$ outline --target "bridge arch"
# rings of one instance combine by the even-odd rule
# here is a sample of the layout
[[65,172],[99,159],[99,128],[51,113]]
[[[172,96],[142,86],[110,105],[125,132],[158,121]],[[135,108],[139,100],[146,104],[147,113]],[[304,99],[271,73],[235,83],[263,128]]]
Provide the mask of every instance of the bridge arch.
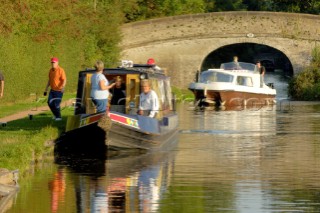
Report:
[[201,64],[200,70],[205,70],[211,68],[219,68],[221,63],[232,61],[233,56],[238,56],[239,60],[243,62],[254,63],[259,60],[266,68],[268,72],[278,71],[282,71],[285,76],[293,76],[293,69],[292,64],[289,58],[282,51],[268,45],[263,44],[251,43],[236,43],[223,46],[219,47],[211,52],[206,56],[204,58]]
[[196,71],[201,70],[203,62],[209,54],[214,51],[229,45],[243,44],[249,44],[264,45],[277,50],[285,55],[290,62],[292,67],[293,74],[300,72],[304,67],[310,63],[312,49],[319,44],[320,39],[319,35],[320,29],[320,16],[316,15],[285,13],[265,12],[251,12],[244,11],[240,12],[223,12],[176,16],[126,24],[122,27],[123,39],[121,44],[122,52],[122,58],[132,60],[136,63],[145,63],[147,59],[151,57],[156,59],[158,65],[166,69],[173,80],[173,84],[179,87],[186,88],[189,83],[193,81]]

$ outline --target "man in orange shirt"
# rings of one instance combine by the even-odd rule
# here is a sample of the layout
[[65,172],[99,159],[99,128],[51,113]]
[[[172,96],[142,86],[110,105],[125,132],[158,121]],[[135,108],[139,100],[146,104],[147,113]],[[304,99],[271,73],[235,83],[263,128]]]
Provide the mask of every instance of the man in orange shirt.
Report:
[[2,73],[1,72],[0,70],[0,98],[4,97],[3,96],[4,90],[4,77]]
[[52,67],[49,72],[49,78],[44,94],[46,96],[48,89],[49,85],[51,89],[49,93],[48,101],[48,105],[53,114],[53,120],[58,121],[62,120],[60,106],[64,91],[64,90],[66,83],[66,77],[64,69],[62,68],[58,65],[59,61],[58,58],[53,57],[55,58],[51,58],[51,63]]

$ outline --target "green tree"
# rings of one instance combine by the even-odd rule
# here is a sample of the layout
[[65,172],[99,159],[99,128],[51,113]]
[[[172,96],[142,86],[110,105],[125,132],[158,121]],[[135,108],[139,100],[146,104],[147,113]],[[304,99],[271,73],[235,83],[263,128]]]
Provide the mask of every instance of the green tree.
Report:
[[181,15],[185,14],[202,13],[205,11],[205,5],[203,1],[201,0],[163,0],[162,5],[162,10],[164,15],[166,16]]
[[273,7],[272,10],[275,11],[293,12],[296,13],[304,13],[319,14],[320,10],[320,1],[318,0],[273,0],[272,2]]
[[271,10],[273,1],[271,0],[258,0],[260,1],[252,0],[243,0],[243,3],[248,11],[269,11]]
[[206,3],[207,8],[207,12],[212,12],[229,11],[233,11],[244,10],[246,9],[246,5],[243,4],[243,0],[207,0]]
[[123,16],[126,18],[125,22],[130,22],[149,19],[154,18],[179,15],[188,14],[201,13],[205,12],[205,5],[203,0],[130,0],[123,3],[123,8],[122,10],[124,14]]

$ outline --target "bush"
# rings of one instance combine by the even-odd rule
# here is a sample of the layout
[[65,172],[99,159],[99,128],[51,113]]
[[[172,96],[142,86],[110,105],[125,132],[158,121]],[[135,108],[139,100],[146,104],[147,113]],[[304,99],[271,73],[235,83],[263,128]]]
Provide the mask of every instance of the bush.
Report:
[[312,101],[319,101],[320,99],[320,46],[315,46],[317,47],[313,48],[312,53],[311,52],[312,58],[311,65],[307,67],[300,73],[299,73],[295,76],[293,78],[289,83],[288,90],[289,96],[293,99],[297,100]]
[[172,87],[172,91],[175,95],[176,101],[179,102],[189,102],[194,101],[194,97],[193,93],[189,90],[185,89],[181,89],[176,87]]
[[303,71],[295,76],[293,78],[289,83],[289,88],[288,92],[290,97],[295,100],[314,101],[319,101],[320,99],[320,68],[314,65],[308,67]]

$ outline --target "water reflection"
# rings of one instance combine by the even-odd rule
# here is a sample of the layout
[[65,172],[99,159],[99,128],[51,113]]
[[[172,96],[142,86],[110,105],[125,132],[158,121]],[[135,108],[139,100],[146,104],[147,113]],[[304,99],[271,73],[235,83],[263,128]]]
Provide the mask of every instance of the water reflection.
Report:
[[22,178],[20,182],[21,188],[14,206],[7,212],[136,212],[211,212],[215,213],[228,212],[240,213],[299,212],[320,212],[320,118],[320,103],[286,102],[280,107],[255,111],[248,109],[240,111],[195,111],[190,109],[188,103],[178,106],[180,117],[180,131],[177,146],[170,150],[156,153],[135,154],[131,153],[95,153],[90,156],[80,152],[73,155],[69,153],[57,153],[54,158],[55,162],[37,163],[33,173],[34,177],[29,181]]
[[66,175],[62,168],[55,172],[53,180],[50,180],[48,186],[49,184],[49,189],[51,192],[51,212],[55,213],[57,212],[59,207],[59,203],[65,199],[65,188],[66,190],[65,175]]
[[189,123],[194,125],[185,127],[182,123],[182,128],[181,133],[186,134],[217,134],[224,135],[228,137],[238,137],[242,135],[251,136],[273,135],[276,134],[276,117],[277,109],[276,105],[272,106],[265,106],[257,108],[247,108],[241,107],[241,110],[232,108],[226,111],[218,111],[214,109],[210,108],[200,111],[193,111],[194,109],[189,106],[181,105],[180,111],[192,111],[194,114],[194,116],[187,116],[183,119],[187,119]]
[[[179,182],[187,186],[203,186],[200,191],[206,192],[206,198],[200,198],[198,202],[206,200],[205,207],[215,209],[210,212],[319,212],[320,201],[319,197],[320,191],[320,184],[314,180],[320,178],[320,142],[318,129],[320,128],[319,113],[320,105],[297,102],[283,110],[277,106],[274,111],[243,111],[239,112],[229,111],[212,111],[198,112],[188,111],[188,122],[181,123],[183,143],[179,144],[179,153],[176,158],[176,169],[174,185]],[[218,190],[219,196],[213,192]],[[209,200],[216,201],[209,204]],[[192,155],[192,159],[187,157]],[[179,202],[180,206],[184,204]]]
[[[143,154],[127,153],[122,153],[113,155],[104,160],[93,159],[89,165],[90,160],[83,156],[80,158],[75,158],[75,156],[56,156],[56,163],[68,170],[65,174],[70,174],[71,179],[75,187],[76,208],[77,212],[87,212],[88,208],[92,212],[157,212],[159,207],[159,203],[168,187],[170,183],[171,174],[173,169],[174,152],[167,152],[163,151],[158,153],[147,153]],[[96,169],[92,170],[93,166]],[[51,205],[56,206],[56,204]]]

